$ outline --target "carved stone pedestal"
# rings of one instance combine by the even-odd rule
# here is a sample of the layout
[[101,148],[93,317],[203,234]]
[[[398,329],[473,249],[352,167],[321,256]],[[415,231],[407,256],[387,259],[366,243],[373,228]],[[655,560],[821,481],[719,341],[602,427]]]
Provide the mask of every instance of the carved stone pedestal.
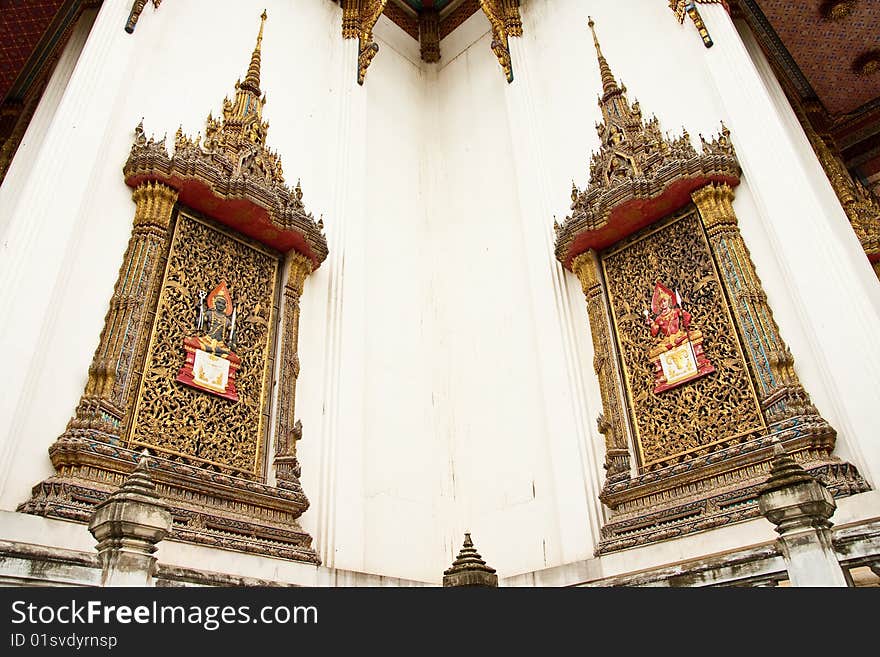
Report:
[[[602,501],[613,510],[612,516],[602,529],[601,540],[596,550],[597,555],[668,539],[757,517],[763,514],[758,505],[758,498],[770,473],[770,459],[776,438],[765,435],[713,453],[656,471],[642,474],[625,481],[606,484],[601,497]],[[868,485],[853,466],[831,455],[829,446],[816,446],[812,437],[805,436],[792,439],[786,443],[792,454],[803,460],[804,468],[827,488],[834,497],[843,497],[869,490]]]
[[778,443],[774,448],[771,476],[763,487],[759,499],[760,512],[773,524],[780,535],[777,543],[784,557],[792,586],[847,587],[847,581],[833,549],[830,519],[836,509],[836,505],[830,492],[791,458]]
[[102,567],[102,586],[153,586],[153,578],[156,568],[156,559],[153,555],[157,545],[171,530],[172,517],[155,492],[155,485],[148,472],[148,457],[144,455],[131,475],[126,479],[124,484],[106,500],[97,506],[89,524],[89,530],[98,542],[96,547]]
[[465,533],[465,537],[462,549],[450,568],[444,571],[443,587],[475,587],[494,588],[498,586],[498,578],[495,570],[487,565],[475,548],[469,533]]
[[[320,560],[312,547],[312,538],[300,527],[297,519],[310,505],[301,487],[280,489],[256,481],[231,476],[159,457],[151,457],[150,475],[175,522],[168,538],[210,546],[317,564]],[[31,499],[19,507],[20,512],[83,522],[89,522],[96,508],[120,486],[139,460],[139,453],[129,449],[86,439],[64,439],[55,443],[49,453],[58,473],[33,488]]]

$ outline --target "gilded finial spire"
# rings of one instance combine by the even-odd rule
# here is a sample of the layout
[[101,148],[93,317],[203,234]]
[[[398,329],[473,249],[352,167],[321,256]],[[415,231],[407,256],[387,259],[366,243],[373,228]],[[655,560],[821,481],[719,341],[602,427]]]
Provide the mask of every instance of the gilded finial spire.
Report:
[[590,16],[588,24],[591,30],[598,58],[602,81],[604,94],[607,96],[612,93],[620,91],[609,65],[602,52],[600,44],[596,34],[594,21]]
[[245,79],[241,86],[250,90],[259,95],[261,56],[261,46],[262,42],[264,25],[267,18],[267,14],[265,8],[261,16],[261,23],[255,48],[253,52]]

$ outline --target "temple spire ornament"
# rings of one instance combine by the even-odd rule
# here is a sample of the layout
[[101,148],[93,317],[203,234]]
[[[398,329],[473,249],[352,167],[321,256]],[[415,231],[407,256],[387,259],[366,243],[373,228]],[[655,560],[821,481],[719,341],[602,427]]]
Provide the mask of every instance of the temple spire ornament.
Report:
[[775,543],[785,561],[791,585],[810,587],[846,587],[848,583],[837,557],[834,547],[831,519],[837,507],[833,496],[824,485],[802,467],[786,450],[780,441],[775,441],[773,448],[770,476],[760,490],[759,505],[762,515],[774,525],[779,537]]
[[597,54],[605,99],[616,93],[620,93],[621,89],[618,86],[610,67],[602,52],[601,47],[595,29],[595,23],[590,16],[588,25],[592,33],[594,43]]
[[261,22],[255,48],[253,52],[247,74],[245,79],[241,86],[242,88],[253,92],[256,96],[260,96],[260,87],[261,49],[264,27],[267,17],[267,13],[265,9],[261,15]]
[[[220,146],[233,156],[238,153],[249,144],[264,146],[269,124],[262,121],[263,108],[266,102],[266,97],[260,90],[261,49],[264,27],[267,17],[265,9],[261,16],[261,22],[255,48],[252,54],[244,82],[238,81],[235,86],[235,100],[231,103],[225,98],[223,105],[223,121],[215,121],[210,114],[206,128],[206,147]],[[276,163],[269,167],[280,175],[280,165],[275,157]],[[215,140],[218,133],[222,136],[220,140]]]
[[208,114],[203,137],[192,138],[178,130],[174,139],[174,153],[169,156],[163,143],[146,137],[141,123],[136,130],[136,138],[124,170],[126,183],[135,186],[145,180],[162,181],[190,199],[189,204],[193,209],[210,214],[219,206],[202,192],[205,185],[221,204],[234,198],[246,201],[249,208],[247,212],[228,210],[227,225],[284,253],[293,249],[310,260],[315,270],[327,256],[327,243],[322,229],[304,206],[302,188],[298,183],[294,190],[286,185],[281,159],[267,144],[269,122],[262,119],[267,96],[260,88],[261,49],[267,15],[263,10],[255,47],[251,55],[244,81],[236,82],[234,99],[224,98],[220,115]]
[[572,190],[572,215],[566,218],[557,234],[556,253],[558,259],[569,269],[574,258],[590,249],[601,250],[617,241],[622,235],[632,233],[664,216],[670,201],[685,191],[689,193],[711,182],[725,183],[736,186],[739,182],[740,170],[727,128],[722,125],[720,134],[708,140],[701,138],[702,153],[695,149],[686,130],[678,137],[665,136],[656,117],[645,120],[639,101],[629,103],[626,86],[618,84],[601,50],[594,21],[590,19],[589,26],[594,38],[602,81],[603,91],[598,100],[603,120],[595,126],[602,145],[590,160],[590,178],[587,188],[582,191],[575,185]]

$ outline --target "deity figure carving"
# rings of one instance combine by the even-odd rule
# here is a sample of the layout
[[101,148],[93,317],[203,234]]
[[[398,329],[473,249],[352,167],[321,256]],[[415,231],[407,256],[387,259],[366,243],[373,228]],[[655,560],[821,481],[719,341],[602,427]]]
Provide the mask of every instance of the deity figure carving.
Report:
[[610,162],[608,169],[608,182],[613,185],[618,182],[630,180],[632,173],[632,167],[630,162],[624,157],[620,155],[615,155]]
[[198,293],[198,316],[195,333],[184,340],[186,360],[176,378],[177,381],[194,388],[215,394],[233,401],[239,400],[235,385],[236,374],[241,361],[235,352],[236,336],[237,309],[234,305],[225,279],[208,294],[201,290]]
[[197,331],[205,333],[196,338],[204,351],[222,356],[228,354],[234,349],[235,337],[235,325],[237,317],[237,311],[233,305],[224,280],[209,296],[203,291],[199,290],[199,318],[197,324]]
[[703,335],[701,331],[690,328],[692,315],[681,307],[681,297],[677,290],[674,291],[657,281],[652,297],[650,313],[646,308],[643,313],[652,337],[660,339],[648,353],[655,370],[654,394],[660,393],[714,372],[715,368],[709,361],[703,350]]

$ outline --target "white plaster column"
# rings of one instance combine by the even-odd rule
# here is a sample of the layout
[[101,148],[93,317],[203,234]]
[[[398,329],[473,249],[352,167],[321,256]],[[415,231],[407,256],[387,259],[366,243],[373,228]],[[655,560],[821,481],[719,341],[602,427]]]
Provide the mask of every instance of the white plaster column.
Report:
[[[4,354],[16,354],[17,365],[6,369],[6,393],[0,396],[0,433],[0,460],[0,498],[5,509],[20,501],[6,499],[6,483],[15,454],[23,442],[38,445],[44,439],[46,448],[56,436],[20,436],[20,424],[27,411],[27,402],[41,372],[51,364],[43,362],[49,326],[58,321],[54,295],[50,292],[63,285],[65,262],[71,243],[81,238],[78,230],[86,224],[90,213],[101,213],[102,206],[93,163],[103,161],[102,153],[118,90],[128,70],[135,39],[122,30],[131,5],[127,0],[105,0],[100,10],[26,180],[22,182],[12,208],[5,204],[0,209],[5,227],[0,248],[0,303],[13,320],[0,323],[0,347]],[[130,223],[130,216],[120,219]]]
[[843,211],[802,130],[796,129],[797,119],[777,85],[767,85],[726,10],[720,5],[704,5],[700,9],[715,44],[702,58],[727,115],[728,126],[767,237],[775,253],[810,348],[810,353],[795,353],[795,360],[812,359],[828,392],[826,405],[819,409],[839,432],[839,454],[851,460],[875,486],[880,476],[880,443],[875,439],[877,392],[880,386],[880,286]]
[[340,558],[346,567],[358,568],[362,560],[365,535],[363,481],[364,420],[363,389],[365,385],[363,331],[365,319],[364,298],[364,202],[367,171],[365,144],[366,116],[366,89],[357,85],[358,40],[339,37],[334,85],[339,91],[333,160],[335,164],[333,197],[325,221],[329,253],[325,263],[327,294],[320,297],[327,302],[324,354],[323,419],[321,427],[304,427],[306,439],[320,441],[319,490],[307,492],[317,515],[316,548],[324,566],[332,569]]
[[517,180],[515,186],[519,196],[521,225],[527,255],[524,264],[528,272],[529,294],[535,335],[541,336],[538,364],[541,379],[535,383],[542,396],[546,442],[545,449],[555,488],[555,504],[560,542],[548,555],[549,561],[563,563],[588,557],[598,541],[603,514],[599,494],[603,476],[598,448],[601,444],[595,418],[603,411],[589,407],[584,377],[591,375],[583,371],[578,357],[577,332],[589,335],[584,308],[572,309],[568,284],[580,285],[566,274],[554,256],[553,206],[550,190],[561,186],[550,181],[543,130],[530,63],[539,46],[532,36],[528,11],[523,12],[524,36],[508,39],[515,79],[506,89],[507,112]]

